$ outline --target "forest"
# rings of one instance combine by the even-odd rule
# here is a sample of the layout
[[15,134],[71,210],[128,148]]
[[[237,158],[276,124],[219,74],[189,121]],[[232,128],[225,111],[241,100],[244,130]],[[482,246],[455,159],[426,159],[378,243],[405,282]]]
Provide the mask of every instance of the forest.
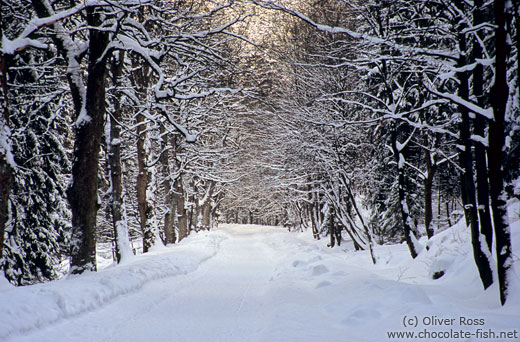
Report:
[[506,304],[515,256],[512,249],[508,205],[520,199],[520,1],[370,0],[2,0],[0,7],[0,104],[0,264],[6,279],[15,286],[31,285],[97,269],[96,253],[100,245],[108,245],[116,264],[135,254],[146,254],[159,246],[177,244],[194,232],[211,230],[220,223],[258,224],[284,227],[291,232],[306,231],[332,248],[347,242],[357,251],[368,250],[375,265],[374,246],[406,243],[411,258],[416,258],[434,236],[462,220],[470,232],[473,257],[483,290],[498,282],[500,302]]

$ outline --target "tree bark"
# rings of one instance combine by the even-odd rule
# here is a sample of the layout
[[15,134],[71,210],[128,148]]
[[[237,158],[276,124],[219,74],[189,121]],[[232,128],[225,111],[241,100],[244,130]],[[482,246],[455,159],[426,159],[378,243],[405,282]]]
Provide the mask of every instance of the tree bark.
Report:
[[[480,232],[484,237],[487,244],[487,250],[491,252],[493,236],[491,220],[491,216],[489,202],[489,189],[486,154],[486,147],[479,142],[475,142],[475,164],[477,180],[477,193],[478,209],[480,228]],[[473,70],[473,94],[477,98],[477,102],[483,109],[486,104],[484,100],[484,70],[482,64],[478,63]],[[483,137],[485,133],[486,119],[480,115],[476,115],[474,122],[474,134]],[[477,26],[483,23],[482,4],[482,0],[475,0],[475,9],[473,12],[473,25]],[[472,59],[475,61],[483,58],[482,49],[481,45],[475,39],[473,43]]]
[[313,212],[312,212],[314,224],[313,225],[313,230],[314,234],[318,241],[319,239],[320,241],[320,235],[321,221],[322,223],[320,212],[319,194],[316,190],[313,193],[313,202],[312,206]]
[[[427,235],[428,239],[432,238],[434,234],[434,230],[432,224],[433,217],[432,196],[433,181],[436,169],[435,163],[432,159],[431,151],[425,147],[424,154],[426,166],[426,176],[424,180],[424,212],[425,228]],[[425,146],[427,147],[428,139],[426,135],[424,136]]]
[[509,272],[513,264],[511,245],[510,227],[507,212],[507,205],[504,187],[504,174],[503,169],[505,138],[504,128],[506,108],[509,92],[507,81],[507,68],[506,64],[508,53],[508,45],[506,31],[506,17],[504,1],[494,0],[495,24],[495,45],[496,49],[495,64],[495,81],[491,94],[494,117],[489,126],[489,147],[488,151],[490,191],[496,242],[497,268],[501,304],[505,304],[508,294],[508,289],[510,276]]
[[[174,188],[175,190],[173,195],[176,209],[176,220],[178,227],[178,242],[188,236],[188,219],[187,212],[185,206],[185,196],[182,175],[180,173],[174,181]],[[173,136],[171,141],[172,149],[176,155],[180,153],[182,147],[177,142],[177,136]]]
[[[149,221],[153,208],[147,197],[147,190],[151,179],[146,163],[147,151],[145,146],[147,138],[147,119],[140,111],[136,116],[137,152],[137,162],[138,172],[136,182],[136,187],[138,208],[140,228],[143,236],[143,253],[147,253],[156,242],[157,237],[150,226]],[[134,69],[132,75],[132,83],[137,94],[137,98],[141,101],[143,105],[146,103],[147,91],[149,80],[149,67],[140,63],[137,59],[133,59],[132,62]],[[142,9],[140,9],[139,16],[143,17]]]
[[308,203],[307,207],[308,211],[308,215],[311,221],[311,227],[314,239],[319,240],[319,233],[317,228],[317,224],[314,212],[315,201],[314,198],[314,193],[311,189],[311,187],[309,184],[307,189],[308,193],[308,199],[310,203]]
[[334,211],[331,204],[329,211],[329,226],[330,242],[329,247],[333,248],[335,245],[335,241],[336,235],[335,228]]
[[162,150],[160,158],[163,181],[163,187],[168,209],[165,214],[164,219],[164,223],[165,243],[168,244],[175,243],[176,238],[174,225],[175,223],[175,207],[171,178],[171,172],[169,164],[170,157],[168,139],[168,134],[166,134],[165,126],[161,126],[160,130],[162,142]]
[[451,215],[449,208],[449,204],[447,200],[445,204],[446,215],[447,219],[448,227],[451,227],[452,225],[451,219],[450,217],[450,213]]
[[155,237],[148,224],[148,220],[151,209],[147,200],[147,191],[149,180],[148,171],[146,165],[146,151],[145,147],[146,135],[146,119],[143,115],[139,113],[136,118],[137,122],[137,156],[138,172],[136,184],[138,208],[141,231],[143,235],[143,253],[147,253],[154,244],[155,242]]
[[373,264],[376,264],[376,259],[374,253],[374,245],[371,232],[370,232],[369,228],[365,223],[364,219],[357,205],[354,195],[350,186],[350,182],[348,181],[347,181],[346,177],[343,177],[344,183],[347,190],[348,195],[352,205],[360,221],[364,231],[367,238],[370,255],[372,260]]
[[407,205],[404,186],[405,182],[404,166],[401,159],[404,158],[402,151],[399,150],[397,146],[397,128],[393,127],[391,135],[391,140],[392,148],[398,167],[398,189],[399,205],[405,238],[408,247],[412,258],[416,258],[419,252],[416,250],[412,235],[413,233],[410,223],[409,209]]
[[105,88],[106,60],[101,58],[108,44],[108,33],[97,29],[102,24],[101,16],[96,8],[88,7],[87,12],[87,22],[90,27],[89,52],[85,113],[81,111],[75,128],[76,136],[72,169],[72,183],[68,191],[68,196],[72,213],[72,242],[71,271],[74,275],[89,270],[96,271],[96,215],[99,207],[98,198],[98,173],[99,153],[104,124],[105,104]]
[[125,52],[120,51],[118,55],[114,56],[111,64],[112,82],[116,91],[112,100],[114,111],[111,113],[109,122],[110,128],[110,138],[108,144],[108,155],[110,172],[111,190],[110,205],[115,242],[115,253],[117,264],[121,261],[123,257],[132,253],[130,245],[128,229],[124,220],[122,213],[122,207],[123,203],[122,194],[122,178],[121,155],[121,127],[122,111],[120,98],[121,94],[117,90],[122,86],[121,77]]
[[[487,289],[493,282],[492,271],[490,261],[487,256],[482,250],[481,237],[479,226],[478,214],[476,204],[476,198],[474,180],[472,150],[472,146],[470,132],[470,119],[468,110],[462,106],[458,106],[461,113],[461,121],[459,125],[460,135],[460,144],[464,148],[459,154],[459,163],[464,172],[461,176],[461,181],[462,187],[461,192],[466,220],[470,227],[473,252],[475,261],[484,289]],[[459,87],[458,95],[465,100],[469,99],[469,77],[467,72],[463,71],[458,73]],[[459,33],[459,40],[460,50],[464,52],[467,50],[466,38],[464,33]],[[459,63],[459,67],[464,67],[467,63],[466,57],[462,53]]]
[[185,208],[185,197],[182,176],[179,176],[175,182],[175,189],[177,201],[177,207],[176,205],[177,210],[178,228],[178,241],[180,241],[188,236],[188,221],[187,212]]
[[[8,203],[9,195],[13,181],[13,176],[12,169],[8,162],[7,157],[8,151],[3,149],[9,146],[0,146],[0,264],[3,256],[3,250],[4,234],[8,218]],[[7,60],[7,56],[0,50],[0,126],[0,138],[8,145],[10,140],[8,103],[7,88],[7,73],[8,69]],[[0,22],[2,22],[2,6],[0,6]],[[0,24],[0,37],[2,37],[2,28]],[[0,42],[0,49],[2,46],[3,42]]]
[[209,187],[206,194],[204,201],[201,205],[202,221],[202,229],[209,230],[210,230],[211,226],[211,220],[212,206],[211,206],[215,183],[214,181],[209,181]]

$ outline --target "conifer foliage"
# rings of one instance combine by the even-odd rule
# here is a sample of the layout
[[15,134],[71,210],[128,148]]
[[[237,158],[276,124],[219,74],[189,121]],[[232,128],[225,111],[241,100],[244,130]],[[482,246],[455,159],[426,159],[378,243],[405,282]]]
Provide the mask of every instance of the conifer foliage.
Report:
[[[25,50],[15,56],[11,56],[9,63],[12,67],[8,71],[8,99],[9,119],[11,134],[11,152],[14,157],[13,180],[9,202],[9,213],[5,235],[3,269],[8,280],[17,285],[25,285],[58,278],[60,263],[68,253],[68,248],[70,229],[70,214],[66,200],[65,193],[70,166],[68,154],[66,150],[67,124],[65,112],[67,107],[62,104],[64,97],[56,78],[59,71],[59,66],[48,51],[31,51]],[[12,11],[4,13],[4,18],[12,25],[7,28],[11,35],[24,27],[15,14],[29,13],[30,4],[25,1],[8,3]]]

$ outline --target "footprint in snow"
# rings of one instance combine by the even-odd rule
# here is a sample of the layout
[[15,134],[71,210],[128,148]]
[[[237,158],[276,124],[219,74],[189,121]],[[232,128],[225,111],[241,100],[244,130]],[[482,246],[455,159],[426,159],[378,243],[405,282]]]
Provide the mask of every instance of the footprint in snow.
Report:
[[329,272],[328,268],[326,266],[322,265],[317,265],[312,268],[312,276],[318,276]]

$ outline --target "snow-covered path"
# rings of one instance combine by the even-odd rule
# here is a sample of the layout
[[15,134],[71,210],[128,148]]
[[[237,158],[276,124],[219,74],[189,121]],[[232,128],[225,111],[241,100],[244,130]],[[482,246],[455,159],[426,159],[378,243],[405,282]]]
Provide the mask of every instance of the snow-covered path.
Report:
[[[484,319],[483,328],[498,331],[514,329],[520,315],[476,303],[470,286],[460,290],[435,286],[431,282],[415,284],[390,278],[391,268],[362,267],[370,259],[361,253],[356,256],[337,249],[331,250],[319,245],[305,236],[267,227],[229,225],[214,231],[197,234],[181,244],[136,259],[129,264],[105,269],[100,272],[52,283],[0,292],[0,304],[17,305],[14,298],[11,304],[7,297],[11,293],[21,299],[28,298],[26,305],[8,312],[0,311],[0,324],[17,324],[11,315],[28,320],[14,327],[8,325],[6,340],[20,342],[59,342],[90,341],[95,342],[174,341],[391,341],[405,340],[388,338],[388,331],[407,331],[402,325],[404,316],[423,318],[433,316],[457,320],[454,326],[424,326],[430,331],[441,331],[451,328],[472,332],[479,327],[459,327],[460,317]],[[132,277],[141,276],[142,280],[130,286]],[[395,249],[387,258],[397,258],[399,250]],[[476,338],[460,341],[482,341]],[[98,303],[89,306],[88,300]]]
[[[287,233],[278,229],[232,226],[228,226],[222,230],[210,233],[207,238],[215,240],[216,253],[194,271],[187,274],[160,279],[145,285],[141,290],[117,299],[107,305],[23,336],[17,336],[15,341],[86,341],[124,341],[262,341],[313,340],[330,335],[332,331],[319,333],[320,329],[308,329],[317,322],[314,314],[306,315],[309,295],[300,289],[301,285],[286,280],[275,281],[281,274],[279,268],[289,252],[281,249],[287,245],[283,238]],[[325,265],[315,269],[316,275],[326,270]],[[293,267],[303,267],[296,262]],[[299,305],[303,311],[294,309]]]

